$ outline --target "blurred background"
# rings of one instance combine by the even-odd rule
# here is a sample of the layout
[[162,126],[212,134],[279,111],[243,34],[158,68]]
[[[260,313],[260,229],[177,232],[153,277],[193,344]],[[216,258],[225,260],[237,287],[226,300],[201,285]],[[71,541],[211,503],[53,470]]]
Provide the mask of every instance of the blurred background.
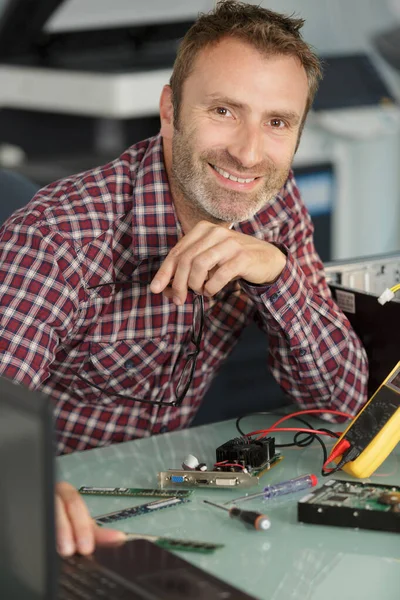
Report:
[[[34,0],[0,0],[0,166],[23,174],[40,186],[54,180],[107,162],[133,143],[159,131],[158,100],[162,85],[168,81],[178,41],[199,12],[211,9],[215,0]],[[400,246],[400,116],[400,28],[400,0],[263,0],[262,6],[286,13],[293,13],[306,19],[304,37],[325,60],[325,78],[305,130],[295,162],[297,180],[315,223],[317,248],[324,260],[368,255],[397,250]],[[10,202],[0,194],[0,203]]]
[[[211,9],[215,0],[0,0],[0,221],[29,199],[36,189],[58,179],[102,164],[116,157],[128,146],[159,131],[158,102],[162,86],[168,82],[178,43],[199,12]],[[262,0],[261,6],[305,18],[304,37],[324,60],[325,76],[305,128],[294,165],[297,182],[314,221],[316,247],[324,261],[349,259],[399,251],[400,244],[400,0]],[[195,422],[205,422],[240,414],[245,396],[248,411],[265,406],[266,395],[279,404],[277,386],[265,370],[265,337],[250,327],[212,387]],[[215,412],[216,401],[230,398],[221,412]],[[15,187],[1,177],[11,173],[15,179]]]

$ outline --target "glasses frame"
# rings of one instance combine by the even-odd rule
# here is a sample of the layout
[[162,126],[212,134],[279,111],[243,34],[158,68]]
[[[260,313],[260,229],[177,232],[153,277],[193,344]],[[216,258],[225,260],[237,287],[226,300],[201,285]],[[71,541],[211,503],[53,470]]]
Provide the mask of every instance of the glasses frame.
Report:
[[[201,343],[203,335],[204,325],[204,299],[202,295],[196,294],[193,303],[193,319],[190,340],[195,345],[195,350],[186,354],[186,361],[175,389],[175,402],[172,406],[180,406],[185,398],[193,380],[197,362],[197,359],[201,349]],[[178,394],[179,387],[188,369],[190,369],[189,377],[181,393]],[[200,319],[198,334],[196,335],[196,318]],[[179,359],[176,363],[179,364]]]
[[[192,327],[190,337],[190,342],[194,344],[195,348],[192,352],[187,353],[186,357],[186,361],[175,389],[175,401],[171,402],[156,401],[132,398],[126,395],[114,392],[112,396],[126,400],[129,399],[134,402],[158,406],[175,407],[181,406],[192,383],[197,363],[197,359],[201,349],[201,343],[203,335],[205,316],[203,296],[195,293],[193,303],[193,314]],[[115,281],[90,287],[89,289],[101,288],[108,285],[112,285],[116,286],[120,285],[124,286],[134,284],[134,279],[130,280]],[[82,381],[88,384],[109,397],[111,396],[106,389],[94,383],[89,381],[77,372],[77,377]],[[189,377],[181,393],[178,394],[179,387],[186,373],[188,368],[190,368]],[[200,319],[198,334],[196,336],[196,318]],[[180,355],[174,369],[179,364],[184,346],[182,346]]]

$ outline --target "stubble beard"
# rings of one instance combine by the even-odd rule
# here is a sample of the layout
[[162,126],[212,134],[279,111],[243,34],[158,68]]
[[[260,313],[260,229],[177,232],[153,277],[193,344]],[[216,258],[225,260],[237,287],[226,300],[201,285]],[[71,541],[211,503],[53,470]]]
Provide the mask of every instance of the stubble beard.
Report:
[[172,165],[173,187],[176,186],[183,196],[185,200],[200,217],[218,223],[236,223],[250,219],[269,202],[279,191],[283,186],[288,176],[291,161],[283,169],[277,169],[269,160],[251,169],[255,173],[264,175],[264,184],[252,192],[242,192],[225,189],[212,179],[213,175],[210,171],[210,164],[215,165],[228,171],[245,172],[248,177],[249,170],[244,170],[242,165],[226,151],[206,151],[196,157],[195,151],[190,139],[194,134],[187,133],[181,128],[175,129],[172,144]]

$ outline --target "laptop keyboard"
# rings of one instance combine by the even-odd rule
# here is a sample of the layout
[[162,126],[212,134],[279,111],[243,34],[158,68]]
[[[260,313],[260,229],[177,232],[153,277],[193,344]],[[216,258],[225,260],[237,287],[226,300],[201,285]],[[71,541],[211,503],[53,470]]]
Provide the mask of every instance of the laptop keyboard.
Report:
[[89,560],[74,556],[63,560],[58,585],[58,589],[57,600],[96,600],[100,599],[117,600],[141,600],[143,596],[139,595],[120,584],[110,577]]

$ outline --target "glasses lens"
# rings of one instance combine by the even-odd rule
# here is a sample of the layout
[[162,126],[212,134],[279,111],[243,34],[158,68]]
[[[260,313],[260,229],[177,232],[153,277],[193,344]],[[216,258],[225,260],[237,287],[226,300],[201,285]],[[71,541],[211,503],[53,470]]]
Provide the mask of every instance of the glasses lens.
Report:
[[203,300],[202,296],[196,295],[194,299],[193,308],[193,326],[192,341],[197,345],[200,343],[202,334],[204,317],[204,307]]
[[188,356],[184,367],[177,385],[176,392],[176,396],[178,403],[182,402],[184,397],[186,394],[191,383],[196,362],[196,356],[198,356],[194,353]]

